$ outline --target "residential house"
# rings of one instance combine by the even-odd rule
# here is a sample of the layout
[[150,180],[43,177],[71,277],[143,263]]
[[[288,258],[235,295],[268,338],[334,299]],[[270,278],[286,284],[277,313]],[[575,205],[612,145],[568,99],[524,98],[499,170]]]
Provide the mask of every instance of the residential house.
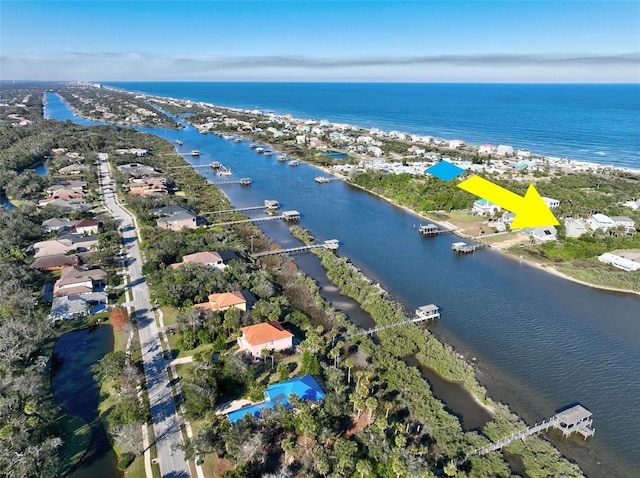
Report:
[[542,198],[543,200],[550,209],[553,209],[559,207],[560,203],[560,201],[552,198],[546,197],[543,196]]
[[628,217],[624,216],[611,216],[610,218],[614,223],[616,228],[619,227],[624,227],[625,233],[629,234],[631,233],[635,233],[635,221]]
[[456,149],[461,146],[464,145],[464,141],[455,139],[454,140],[450,140],[448,146],[451,149]]
[[629,272],[640,270],[640,263],[630,259],[619,256],[615,254],[609,253],[605,253],[597,257],[599,261]]
[[65,230],[69,230],[73,227],[75,223],[71,220],[67,218],[52,218],[42,222],[41,229],[43,233],[58,232]]
[[166,178],[162,177],[147,177],[143,178],[135,178],[130,180],[129,185],[129,194],[134,195],[147,195],[168,194],[168,190],[166,184]]
[[634,199],[636,200],[631,200],[623,203],[623,205],[630,208],[634,210],[639,210],[640,208],[640,199]]
[[180,230],[184,228],[191,229],[196,229],[197,227],[196,216],[186,211],[181,211],[183,212],[178,212],[166,217],[162,217],[156,221],[158,228],[172,230]]
[[238,291],[232,292],[216,293],[208,295],[208,302],[193,305],[197,308],[216,311],[223,311],[233,307],[245,311],[247,310],[247,302],[242,292]]
[[83,164],[73,164],[66,166],[59,169],[58,173],[60,174],[67,175],[76,175],[81,174],[87,171],[88,170],[88,166]]
[[74,234],[91,235],[98,234],[99,224],[95,219],[82,219],[75,222],[70,232]]
[[30,269],[35,270],[47,271],[47,272],[59,270],[68,267],[73,267],[79,265],[79,256],[74,254],[70,255],[60,254],[55,255],[45,256],[36,258],[29,266]]
[[292,396],[297,396],[300,400],[319,401],[324,399],[325,393],[312,375],[305,375],[285,381],[272,384],[264,391],[265,400],[263,402],[255,403],[227,413],[228,420],[233,424],[241,420],[247,415],[258,418],[265,409],[275,407],[278,403],[288,408],[293,408],[289,401]]
[[243,333],[238,339],[240,350],[245,350],[255,357],[261,357],[261,350],[271,350],[278,351],[292,348],[292,342],[294,335],[290,332],[286,330],[276,321],[271,321],[241,328]]
[[590,228],[594,231],[600,229],[605,232],[608,230],[616,227],[616,223],[609,217],[603,214],[598,214],[593,215],[588,221]]
[[498,145],[498,146],[495,151],[496,154],[500,156],[511,156],[515,153],[512,146],[504,145]]
[[485,199],[480,199],[475,201],[472,208],[472,214],[480,215],[485,216],[489,216],[493,215],[502,210],[502,208],[490,202]]
[[69,296],[67,295],[95,292],[104,287],[104,278],[106,274],[103,270],[99,269],[86,270],[76,266],[62,269],[60,277],[54,284],[53,297]]
[[539,227],[526,229],[522,230],[522,232],[528,235],[533,237],[533,238],[542,242],[547,242],[557,240],[557,229],[553,226],[547,226],[543,227]]
[[181,263],[170,264],[172,269],[176,269],[182,265],[188,263],[199,264],[209,266],[207,267],[223,270],[226,266],[222,257],[218,252],[212,251],[204,251],[192,254],[185,255]]

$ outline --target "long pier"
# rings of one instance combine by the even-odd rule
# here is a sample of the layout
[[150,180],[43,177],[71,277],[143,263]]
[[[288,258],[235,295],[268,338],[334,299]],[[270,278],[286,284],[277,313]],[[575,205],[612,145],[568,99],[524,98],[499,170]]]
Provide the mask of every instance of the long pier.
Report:
[[257,206],[242,208],[231,209],[225,210],[206,212],[199,214],[202,215],[211,215],[229,213],[240,211],[246,211],[261,210],[268,209],[268,207],[263,205],[264,206]]
[[381,331],[409,323],[418,323],[427,320],[432,320],[440,318],[440,311],[439,307],[433,304],[428,304],[430,305],[423,306],[416,310],[416,314],[413,319],[407,318],[407,319],[389,324],[383,325],[349,334],[344,336],[345,339],[349,339],[360,336],[376,334]]
[[463,459],[455,463],[459,466],[465,462],[468,458],[474,455],[482,456],[494,451],[500,450],[514,441],[528,437],[553,428],[558,429],[567,437],[575,432],[580,433],[585,439],[593,435],[596,431],[592,427],[592,413],[581,405],[575,405],[539,423],[537,423],[487,446],[480,448],[469,454]]
[[311,245],[285,249],[278,249],[251,254],[252,258],[256,258],[274,255],[284,254],[291,255],[297,254],[304,253],[316,248],[324,248],[328,250],[337,250],[339,246],[339,242],[336,240],[328,240],[321,244],[313,244]]
[[275,216],[269,216],[239,220],[225,222],[212,224],[205,226],[208,227],[223,226],[230,225],[246,223],[254,223],[271,221],[281,219],[285,219],[284,215],[277,215]]
[[236,184],[245,185],[250,185],[252,181],[250,178],[242,178],[237,180],[221,181],[218,182],[208,181],[208,184],[217,186],[222,185]]

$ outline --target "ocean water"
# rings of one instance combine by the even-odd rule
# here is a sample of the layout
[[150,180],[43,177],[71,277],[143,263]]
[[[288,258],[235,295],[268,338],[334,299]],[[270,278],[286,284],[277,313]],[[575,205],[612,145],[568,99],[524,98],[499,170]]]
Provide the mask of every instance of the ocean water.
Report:
[[365,127],[376,127],[389,131],[394,130],[446,139],[459,139],[474,144],[506,144],[544,155],[598,163],[604,165],[640,169],[640,84],[474,84],[392,83],[264,83],[114,82],[106,84],[114,87],[156,95],[207,102],[222,106],[266,110],[301,118],[323,119]]

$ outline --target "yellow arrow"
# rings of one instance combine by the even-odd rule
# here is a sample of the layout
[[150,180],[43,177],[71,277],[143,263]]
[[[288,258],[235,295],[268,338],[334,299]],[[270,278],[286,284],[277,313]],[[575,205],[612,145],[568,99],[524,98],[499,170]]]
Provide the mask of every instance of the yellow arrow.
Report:
[[534,184],[530,184],[524,198],[496,184],[477,176],[473,176],[458,184],[458,187],[472,194],[485,199],[505,209],[515,213],[515,218],[511,225],[511,229],[527,228],[558,225],[558,221],[550,210],[533,185]]

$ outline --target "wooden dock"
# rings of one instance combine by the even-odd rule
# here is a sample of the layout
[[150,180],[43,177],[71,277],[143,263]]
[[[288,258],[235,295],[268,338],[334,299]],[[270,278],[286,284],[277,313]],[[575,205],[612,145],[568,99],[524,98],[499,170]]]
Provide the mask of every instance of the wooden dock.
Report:
[[203,216],[207,215],[226,214],[224,213],[240,212],[247,211],[262,210],[269,209],[269,207],[265,205],[263,206],[257,206],[241,208],[224,210],[206,212],[199,214]]
[[339,241],[335,239],[331,240],[328,240],[321,244],[313,244],[311,245],[285,249],[278,249],[251,254],[251,257],[256,258],[282,254],[291,255],[299,254],[308,252],[313,249],[320,248],[324,248],[328,250],[337,250],[339,246]]
[[481,456],[501,449],[514,441],[528,437],[550,429],[550,428],[559,429],[566,438],[574,432],[580,433],[585,439],[594,435],[595,431],[592,427],[592,413],[581,405],[575,405],[552,416],[523,430],[496,442],[476,450],[468,455],[463,459],[457,462],[458,467],[464,463],[470,456],[477,455]]
[[427,320],[434,320],[440,318],[440,308],[434,304],[429,304],[421,307],[415,311],[415,315],[414,318],[408,318],[404,320],[360,331],[344,336],[345,339],[350,339],[355,337],[374,334],[387,329],[410,323],[418,323]]
[[[220,223],[210,224],[204,227],[210,227],[232,225],[236,224],[249,223],[255,223],[279,220],[281,219],[287,221],[298,220],[300,217],[300,213],[296,211],[285,211],[280,215],[273,215],[261,217],[244,219],[240,220],[222,222]],[[240,211],[240,209],[237,209],[233,211]]]
[[218,182],[208,181],[208,184],[218,186],[222,185],[237,184],[244,185],[246,186],[251,185],[252,181],[251,178],[242,178],[237,180],[221,181]]

